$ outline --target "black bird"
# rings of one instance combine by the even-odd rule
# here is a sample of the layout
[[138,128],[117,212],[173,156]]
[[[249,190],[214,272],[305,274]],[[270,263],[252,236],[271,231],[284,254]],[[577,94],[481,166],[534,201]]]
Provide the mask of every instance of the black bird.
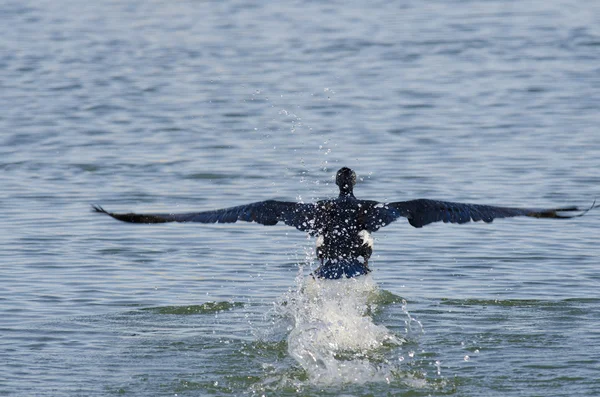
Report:
[[440,201],[425,199],[385,203],[369,200],[361,200],[354,197],[353,190],[356,183],[356,173],[352,170],[344,166],[337,172],[336,183],[339,187],[339,198],[307,203],[269,200],[228,208],[201,212],[176,214],[162,213],[153,214],[115,213],[108,212],[99,206],[93,206],[94,210],[125,222],[136,223],[192,222],[207,223],[233,223],[237,221],[255,222],[265,225],[274,225],[281,222],[317,237],[317,255],[322,265],[312,274],[316,277],[330,279],[349,278],[369,273],[368,260],[372,252],[373,241],[370,234],[401,217],[405,217],[413,227],[419,228],[431,223],[440,221],[460,224],[475,221],[491,222],[496,218],[523,216],[538,218],[571,218],[581,216],[596,207],[595,203],[589,208],[584,210],[574,206],[549,209],[514,208]]

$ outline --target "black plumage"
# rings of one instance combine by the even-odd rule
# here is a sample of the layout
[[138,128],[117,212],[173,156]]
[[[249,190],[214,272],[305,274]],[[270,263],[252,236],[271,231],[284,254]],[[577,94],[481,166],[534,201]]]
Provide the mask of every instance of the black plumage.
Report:
[[[315,273],[318,277],[329,278],[351,277],[368,273],[367,259],[372,249],[372,239],[367,244],[364,232],[372,233],[403,216],[413,226],[419,228],[434,222],[456,223],[461,224],[473,221],[491,222],[496,218],[523,216],[538,218],[552,218],[563,219],[581,216],[591,209],[597,207],[594,203],[590,208],[583,210],[575,206],[547,209],[515,208],[451,202],[423,199],[386,203],[369,200],[358,200],[352,192],[356,182],[356,174],[351,169],[344,167],[337,172],[336,179],[340,192],[336,199],[324,200],[313,203],[301,203],[271,200],[263,201],[217,210],[189,213],[167,213],[145,214],[108,212],[99,206],[93,206],[94,210],[125,222],[136,223],[194,222],[205,223],[233,223],[239,221],[254,222],[265,225],[274,225],[280,222],[306,232],[313,236],[320,236],[320,245],[318,250],[322,265]],[[362,256],[363,262],[357,262]]]

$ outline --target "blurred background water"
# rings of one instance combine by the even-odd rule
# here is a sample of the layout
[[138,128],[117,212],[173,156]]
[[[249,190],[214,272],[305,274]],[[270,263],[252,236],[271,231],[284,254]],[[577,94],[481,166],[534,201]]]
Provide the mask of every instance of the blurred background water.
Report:
[[113,211],[161,212],[205,210],[269,199],[312,201],[336,194],[332,176],[341,165],[354,168],[360,176],[356,196],[383,201],[429,198],[518,206],[590,205],[600,191],[600,3],[573,1],[482,1],[320,2],[304,0],[274,4],[236,1],[0,1],[0,347],[0,395],[85,396],[355,395],[566,396],[600,394],[600,341],[598,212],[570,221],[503,219],[490,224],[433,225],[417,230],[401,220],[376,233],[373,277],[364,284],[332,285],[308,293],[313,241],[292,228],[254,225],[128,225],[91,213],[91,202]]

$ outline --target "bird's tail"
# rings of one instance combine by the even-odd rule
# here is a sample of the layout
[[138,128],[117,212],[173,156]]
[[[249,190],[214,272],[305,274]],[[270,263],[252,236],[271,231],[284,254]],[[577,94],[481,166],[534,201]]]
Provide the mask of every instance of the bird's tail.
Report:
[[312,274],[314,277],[328,279],[353,278],[362,275],[368,274],[371,270],[357,258],[346,258],[348,259],[328,260],[316,270]]

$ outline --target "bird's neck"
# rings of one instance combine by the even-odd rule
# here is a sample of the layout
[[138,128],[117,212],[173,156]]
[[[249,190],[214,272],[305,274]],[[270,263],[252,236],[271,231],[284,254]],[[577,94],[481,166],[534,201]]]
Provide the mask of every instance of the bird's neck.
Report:
[[352,189],[340,188],[339,198],[347,197],[351,197],[353,198],[355,197]]

